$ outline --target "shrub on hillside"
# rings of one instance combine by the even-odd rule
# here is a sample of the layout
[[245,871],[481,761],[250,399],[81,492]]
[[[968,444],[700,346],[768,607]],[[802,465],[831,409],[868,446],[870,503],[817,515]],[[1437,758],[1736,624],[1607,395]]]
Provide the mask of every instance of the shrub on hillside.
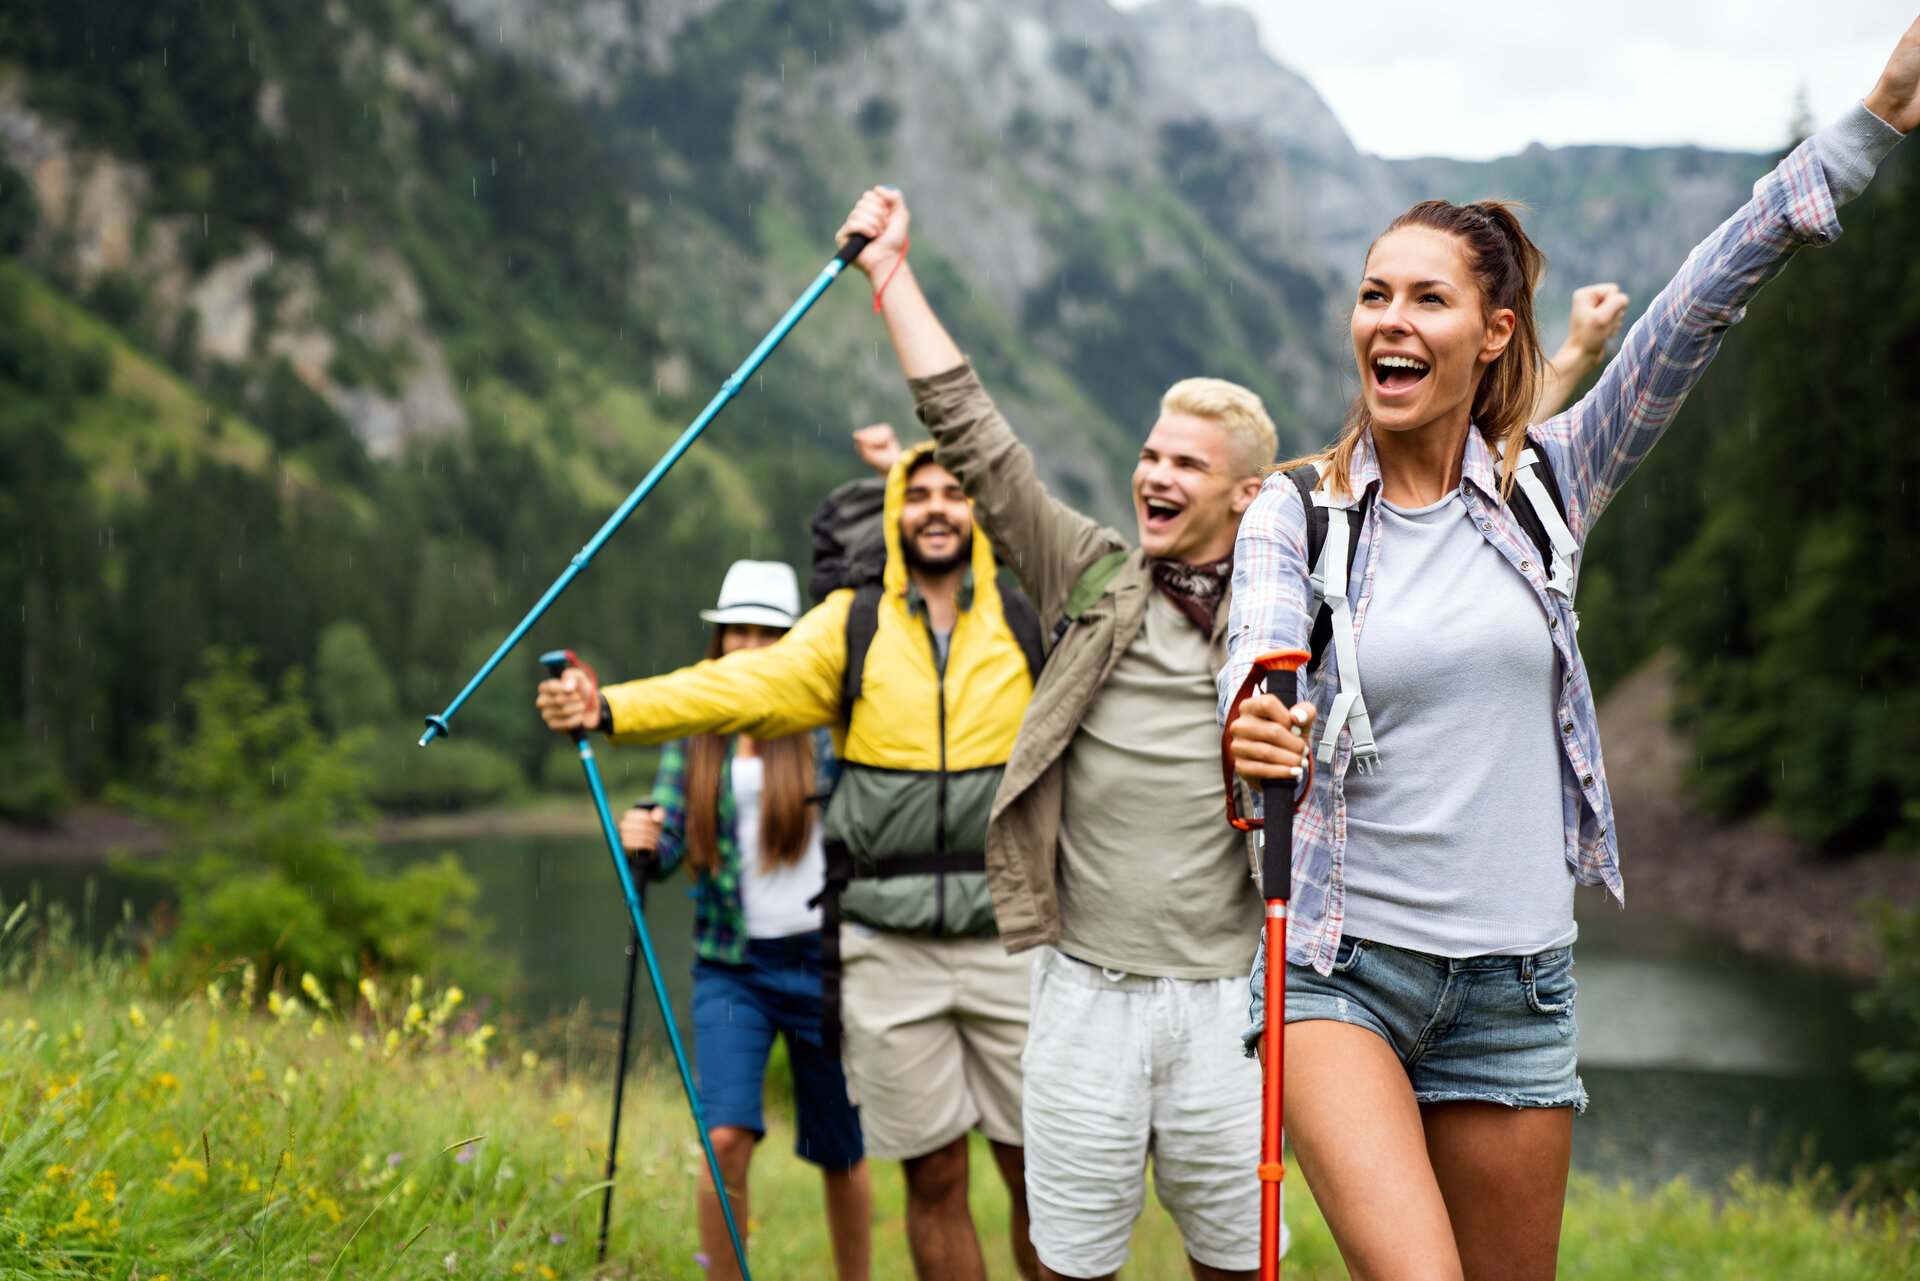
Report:
[[362,759],[372,773],[367,797],[383,811],[410,813],[467,809],[506,800],[520,791],[525,783],[520,768],[502,752],[479,741],[450,739],[436,742],[429,751],[418,748],[416,726],[392,725],[367,740]]
[[70,799],[64,778],[57,762],[44,750],[38,750],[16,735],[11,737],[0,737],[0,819],[39,826],[50,823],[66,809]]
[[194,726],[184,737],[163,728],[156,735],[159,792],[140,798],[144,810],[171,830],[172,850],[153,867],[177,892],[177,924],[161,945],[161,969],[185,978],[197,962],[249,957],[267,973],[300,971],[317,975],[330,986],[348,985],[369,972],[410,970],[454,975],[482,985],[502,978],[483,948],[485,928],[473,910],[479,889],[452,854],[390,875],[373,867],[368,839],[350,833],[369,817],[363,737],[327,737],[314,723],[298,668],[290,672],[273,698],[254,676],[251,656],[215,649],[207,653],[204,675],[186,689]]

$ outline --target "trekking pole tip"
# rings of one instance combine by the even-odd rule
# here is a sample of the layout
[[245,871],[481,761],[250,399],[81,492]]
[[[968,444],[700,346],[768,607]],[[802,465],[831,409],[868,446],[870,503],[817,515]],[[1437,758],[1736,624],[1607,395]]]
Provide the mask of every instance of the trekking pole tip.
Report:
[[424,718],[427,728],[418,741],[419,746],[424,747],[431,743],[435,738],[450,735],[450,729],[444,717],[437,715],[429,715]]

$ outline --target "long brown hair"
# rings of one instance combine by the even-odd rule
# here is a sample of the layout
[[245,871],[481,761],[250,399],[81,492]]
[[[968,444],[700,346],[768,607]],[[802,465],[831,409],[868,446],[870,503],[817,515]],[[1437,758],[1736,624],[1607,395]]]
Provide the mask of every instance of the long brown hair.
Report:
[[[807,850],[812,820],[809,798],[813,791],[815,766],[812,735],[801,733],[771,740],[756,740],[756,751],[763,763],[760,826],[761,865],[771,869],[797,863]],[[686,750],[686,846],[688,863],[695,871],[712,875],[719,867],[718,824],[719,790],[725,777],[730,737],[705,733],[689,739]],[[713,628],[706,657],[713,660],[722,656],[724,625]]]
[[[1435,198],[1415,205],[1393,221],[1374,242],[1404,227],[1423,227],[1456,237],[1465,248],[1468,266],[1480,290],[1483,312],[1510,308],[1516,317],[1513,335],[1505,350],[1486,368],[1475,394],[1471,417],[1496,455],[1523,435],[1538,397],[1543,361],[1533,299],[1547,260],[1526,234],[1517,214],[1524,206],[1512,201],[1488,200],[1462,205]],[[1356,445],[1373,423],[1363,395],[1355,395],[1336,441],[1328,449],[1275,465],[1274,471],[1285,471],[1307,462],[1330,461],[1321,485],[1350,496],[1351,464]],[[1506,448],[1501,477],[1501,497],[1509,494],[1521,450]]]

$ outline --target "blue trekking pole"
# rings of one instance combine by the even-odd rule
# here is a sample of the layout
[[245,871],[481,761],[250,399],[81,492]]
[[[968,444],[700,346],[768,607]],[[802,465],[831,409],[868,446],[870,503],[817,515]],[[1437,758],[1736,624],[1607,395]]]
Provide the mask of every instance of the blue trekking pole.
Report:
[[418,743],[424,747],[437,737],[451,733],[449,721],[633,512],[766,359],[830,285],[870,242],[868,237],[854,234],[735,372],[727,378],[716,395],[568,565],[564,571],[440,715],[425,716],[426,729]]
[[[716,1190],[743,1281],[751,1281],[744,1245],[734,1218],[728,1188],[709,1137],[706,1121],[650,936],[645,923],[640,892],[611,814],[588,731],[577,727],[569,733],[578,751],[630,914],[633,936],[638,942]],[[570,650],[557,650],[541,654],[540,661],[556,679],[576,662]]]

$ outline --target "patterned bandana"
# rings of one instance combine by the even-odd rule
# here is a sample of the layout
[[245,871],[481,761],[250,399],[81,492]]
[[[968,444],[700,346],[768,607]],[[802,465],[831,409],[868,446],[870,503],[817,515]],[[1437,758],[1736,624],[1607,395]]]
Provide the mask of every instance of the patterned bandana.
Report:
[[1153,559],[1150,564],[1153,579],[1169,600],[1205,634],[1211,638],[1218,608],[1230,582],[1232,567],[1232,556],[1204,564],[1190,564],[1168,559]]

